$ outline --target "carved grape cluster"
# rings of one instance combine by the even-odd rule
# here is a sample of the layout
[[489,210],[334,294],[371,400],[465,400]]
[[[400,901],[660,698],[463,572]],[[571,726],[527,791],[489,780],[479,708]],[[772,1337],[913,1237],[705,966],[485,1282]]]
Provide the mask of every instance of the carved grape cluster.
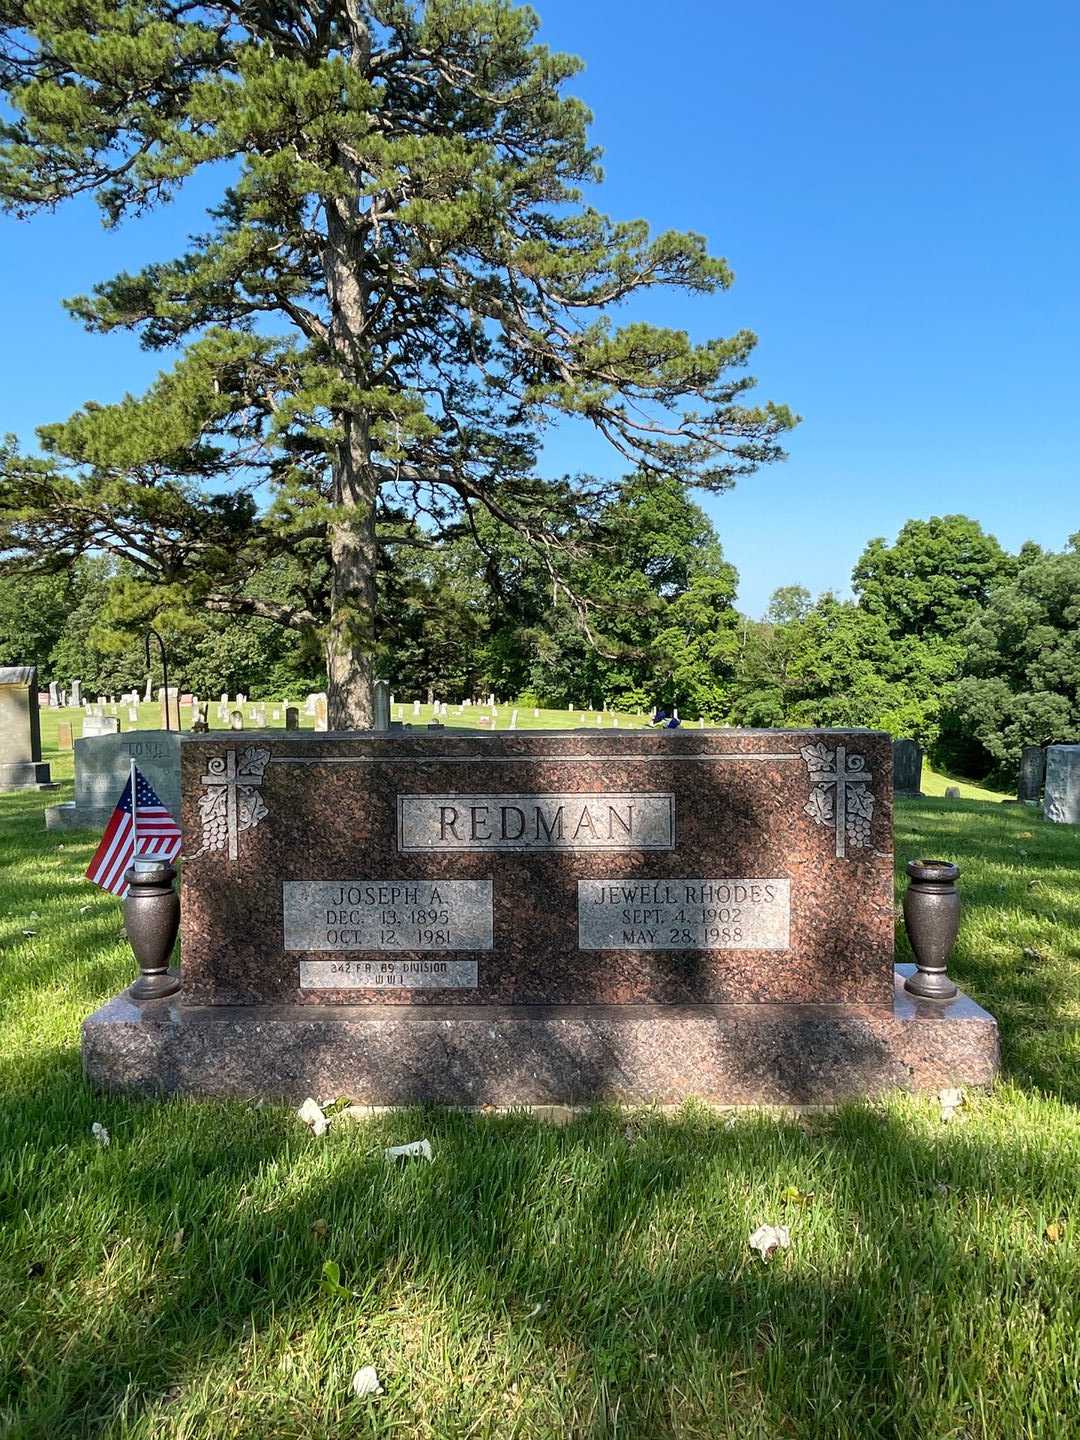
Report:
[[[190,859],[209,851],[219,851],[228,848],[229,834],[228,764],[226,756],[213,756],[207,766],[207,785],[199,799],[201,846]],[[270,755],[269,749],[249,745],[242,752],[236,766],[236,812],[238,832],[254,828],[269,812],[259,790]]]

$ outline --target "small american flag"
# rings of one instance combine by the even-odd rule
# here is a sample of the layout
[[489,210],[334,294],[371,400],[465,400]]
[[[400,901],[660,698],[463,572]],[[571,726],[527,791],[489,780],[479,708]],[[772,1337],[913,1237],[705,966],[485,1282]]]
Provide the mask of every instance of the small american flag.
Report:
[[[135,857],[137,835],[138,856],[174,860],[181,850],[181,830],[142,773],[135,766],[105,831],[101,842],[86,872],[86,877],[110,893],[123,897],[129,889],[124,875]],[[136,815],[132,815],[132,779],[135,783]]]

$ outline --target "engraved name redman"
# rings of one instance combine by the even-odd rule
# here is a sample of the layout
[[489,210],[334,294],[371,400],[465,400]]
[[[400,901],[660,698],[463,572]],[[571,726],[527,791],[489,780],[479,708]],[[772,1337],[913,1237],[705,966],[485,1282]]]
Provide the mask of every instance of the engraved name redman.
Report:
[[399,845],[402,850],[672,849],[674,845],[674,799],[670,794],[559,794],[399,796]]

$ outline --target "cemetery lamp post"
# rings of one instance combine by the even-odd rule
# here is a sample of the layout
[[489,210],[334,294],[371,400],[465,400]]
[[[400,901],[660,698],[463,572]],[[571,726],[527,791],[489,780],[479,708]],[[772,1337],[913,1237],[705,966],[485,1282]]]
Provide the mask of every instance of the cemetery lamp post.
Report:
[[[160,653],[163,675],[163,684],[165,697],[164,714],[165,723],[164,727],[166,731],[171,730],[167,657],[163,640],[159,633],[150,627],[145,634],[145,661],[149,678],[151,671],[151,650],[150,641],[152,637],[157,641]],[[179,714],[179,693],[178,696],[178,730],[180,729]]]
[[958,933],[960,900],[956,887],[960,867],[942,860],[912,860],[905,866],[910,880],[903,902],[905,924],[917,966],[916,973],[905,980],[905,989],[918,997],[943,1000],[952,999],[959,991],[947,974],[947,963]]

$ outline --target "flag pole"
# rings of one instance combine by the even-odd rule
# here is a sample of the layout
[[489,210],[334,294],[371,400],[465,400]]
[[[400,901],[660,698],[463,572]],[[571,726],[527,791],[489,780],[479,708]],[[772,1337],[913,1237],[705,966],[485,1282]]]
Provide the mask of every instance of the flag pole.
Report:
[[136,766],[134,758],[131,758],[130,765],[131,813],[132,833],[132,862],[133,868],[138,856],[137,805]]

